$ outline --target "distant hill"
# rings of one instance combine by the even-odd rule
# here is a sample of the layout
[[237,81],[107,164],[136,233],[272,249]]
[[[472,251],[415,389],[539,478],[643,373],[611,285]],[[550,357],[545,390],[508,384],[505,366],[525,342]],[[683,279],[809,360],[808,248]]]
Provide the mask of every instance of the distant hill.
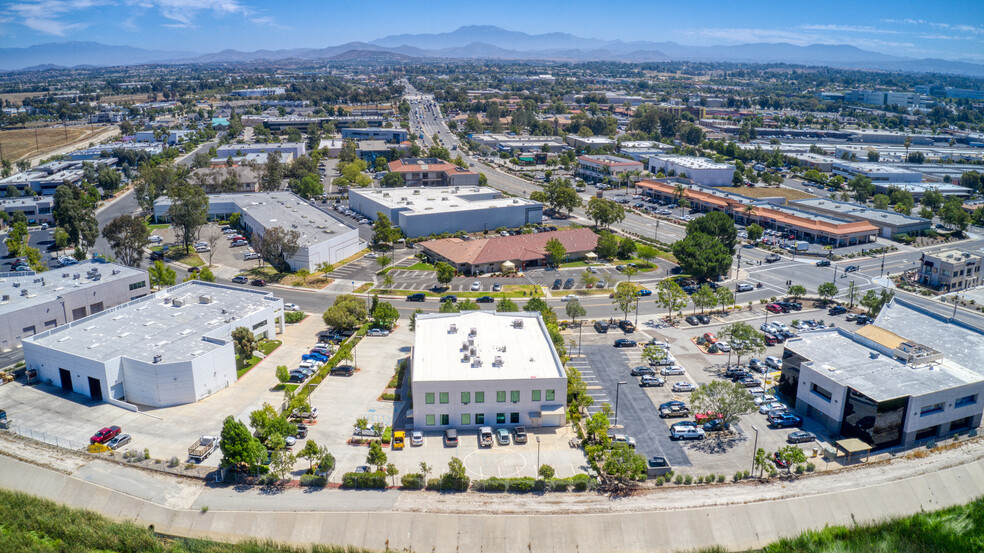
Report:
[[102,66],[123,65],[133,65],[191,56],[193,52],[179,51],[150,50],[127,46],[115,46],[92,42],[62,42],[60,43],[47,43],[21,48],[0,48],[0,70],[19,70],[51,65],[70,67],[82,65]]

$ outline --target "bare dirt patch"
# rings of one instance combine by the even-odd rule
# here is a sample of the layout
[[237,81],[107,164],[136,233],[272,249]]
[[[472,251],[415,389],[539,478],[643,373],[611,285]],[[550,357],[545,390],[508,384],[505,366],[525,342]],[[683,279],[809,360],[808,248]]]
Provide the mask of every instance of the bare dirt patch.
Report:
[[74,127],[48,127],[33,129],[21,129],[0,131],[0,140],[2,144],[5,159],[17,160],[51,151],[76,142],[85,140],[89,136],[95,136],[105,127],[94,127],[94,132],[90,132],[89,126],[76,126]]

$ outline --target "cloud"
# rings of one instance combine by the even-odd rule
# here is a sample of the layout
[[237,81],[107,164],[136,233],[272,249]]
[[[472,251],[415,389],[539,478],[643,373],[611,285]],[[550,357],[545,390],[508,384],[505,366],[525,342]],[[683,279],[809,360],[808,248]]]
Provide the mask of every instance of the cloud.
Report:
[[978,35],[984,34],[984,26],[978,26],[963,24],[953,24],[941,22],[936,22],[919,19],[905,18],[907,19],[882,19],[881,22],[902,25],[915,25],[950,30]]
[[[77,22],[79,12],[90,11],[93,7],[120,6],[111,0],[21,0],[0,9],[0,18],[5,17],[40,33],[57,36],[64,36],[70,32],[85,28],[91,24]],[[246,17],[252,15],[252,10],[237,0],[124,0],[125,5],[130,8],[144,8],[140,11],[155,11],[165,18],[173,22],[164,26],[182,28],[193,27],[196,18],[203,13],[210,13],[215,16],[238,15]],[[136,30],[136,19],[132,16],[121,23],[121,27]],[[74,20],[66,22],[66,18]]]
[[800,29],[816,31],[844,32],[853,33],[895,34],[900,34],[900,31],[876,28],[875,27],[859,25],[841,25],[819,24],[811,24],[809,25],[803,25],[799,26]]

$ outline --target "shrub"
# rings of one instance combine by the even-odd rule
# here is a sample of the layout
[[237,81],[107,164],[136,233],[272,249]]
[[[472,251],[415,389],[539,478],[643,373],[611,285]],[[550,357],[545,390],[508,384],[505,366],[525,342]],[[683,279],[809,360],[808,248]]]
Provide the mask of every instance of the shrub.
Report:
[[677,475],[674,481],[674,483],[679,485],[683,483],[684,481],[684,479],[682,475]]
[[533,491],[536,486],[536,480],[531,477],[522,477],[520,478],[513,478],[508,480],[508,491],[526,493]]
[[327,484],[327,478],[323,476],[319,476],[312,474],[303,474],[300,479],[300,486],[325,487]]
[[655,485],[659,487],[659,486],[663,486],[665,482],[663,477],[661,476],[659,477],[657,477],[655,481]]
[[568,479],[572,484],[575,491],[584,491],[594,489],[597,484],[597,480],[586,474],[578,474]]
[[423,475],[419,473],[410,473],[404,475],[401,479],[401,484],[404,489],[415,490],[419,490],[425,487],[426,483]]
[[724,474],[719,474],[717,477],[717,483],[724,483],[726,478]]
[[811,472],[815,471],[816,467],[814,463],[810,462],[809,461],[806,465],[806,470],[807,472]]
[[145,448],[143,454],[144,452],[144,459],[150,459],[150,453],[148,448]]
[[441,490],[441,480],[437,478],[427,479],[426,488],[428,490],[437,491]]
[[275,475],[267,473],[260,476],[258,480],[259,484],[264,486],[276,484],[278,482],[278,478]]
[[384,429],[381,440],[383,444],[387,444],[391,442],[392,436],[392,426],[388,426]]
[[343,474],[342,487],[346,488],[363,489],[385,489],[387,484],[385,473],[381,472],[365,473],[357,473],[352,472]]
[[745,480],[746,479],[750,477],[750,471],[746,471],[748,470],[742,472],[742,476]]
[[744,474],[740,471],[736,471],[736,472],[733,476],[733,482],[738,482],[742,479],[743,475]]
[[805,471],[805,466],[801,464],[797,464],[795,468],[795,473],[799,475],[804,473]]
[[693,477],[690,475],[686,475],[684,478],[684,483],[687,485],[689,485],[693,483]]
[[168,462],[168,467],[172,468],[177,467],[180,463],[179,459],[176,457],[172,457]]
[[293,311],[289,311],[284,314],[285,323],[290,324],[295,324],[301,322],[305,318],[305,314],[303,312]]

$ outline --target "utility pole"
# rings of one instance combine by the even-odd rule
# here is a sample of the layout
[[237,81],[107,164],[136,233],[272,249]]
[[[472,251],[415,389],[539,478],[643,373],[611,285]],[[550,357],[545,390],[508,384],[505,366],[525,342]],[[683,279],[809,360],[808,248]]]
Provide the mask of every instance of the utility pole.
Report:
[[887,252],[883,251],[882,259],[881,261],[881,265],[880,276],[884,276],[885,259],[886,253]]

